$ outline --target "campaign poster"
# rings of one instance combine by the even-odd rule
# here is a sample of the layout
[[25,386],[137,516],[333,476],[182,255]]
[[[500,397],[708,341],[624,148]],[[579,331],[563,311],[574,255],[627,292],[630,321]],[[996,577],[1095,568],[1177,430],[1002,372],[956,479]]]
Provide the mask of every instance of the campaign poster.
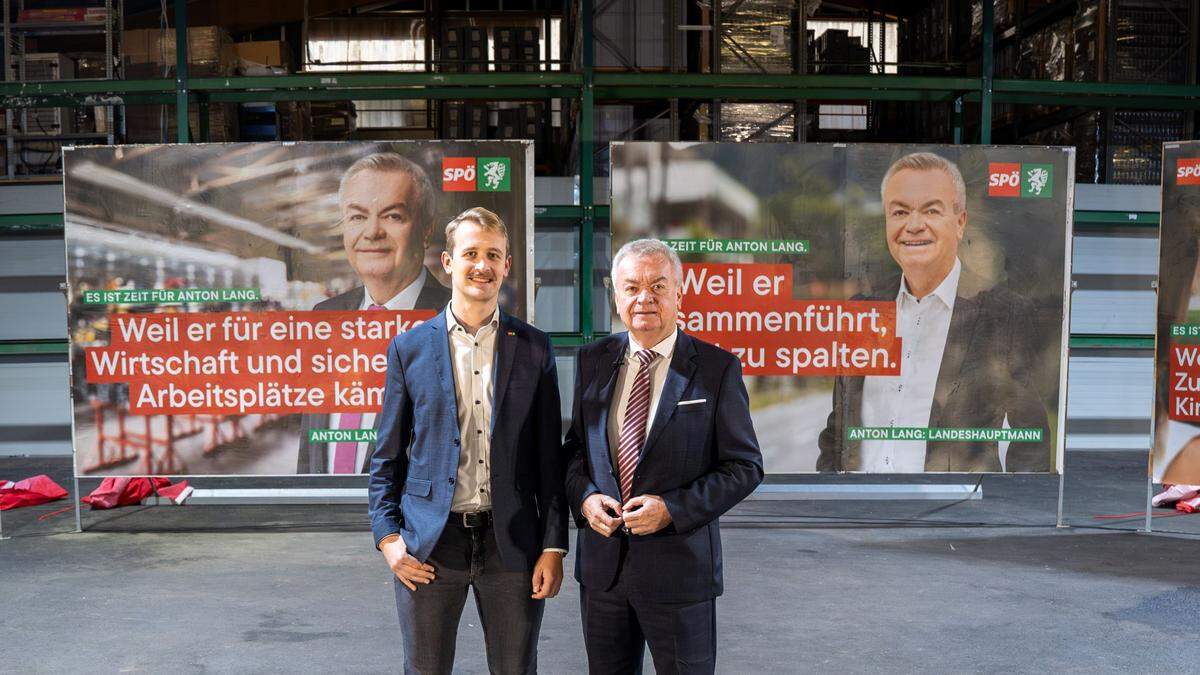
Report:
[[483,208],[495,213],[507,226],[513,266],[501,296],[501,308],[522,319],[533,320],[533,145],[526,141],[440,142],[398,142],[189,144],[75,148],[64,151],[65,228],[75,469],[78,476],[364,474],[372,449],[386,372],[386,347],[391,337],[420,325],[448,306],[451,282],[440,261],[446,224],[468,209]]
[[1155,482],[1188,485],[1200,484],[1200,142],[1164,143],[1162,167],[1157,323],[1156,330],[1154,439],[1151,456],[1151,470]]
[[814,472],[912,473],[935,472],[1058,472],[1063,450],[1074,150],[1052,147],[802,144],[666,143],[629,142],[612,146],[611,213],[614,252],[629,240],[648,237],[666,240],[684,262],[683,297],[677,323],[688,333],[729,350],[740,359],[767,471],[776,474]]

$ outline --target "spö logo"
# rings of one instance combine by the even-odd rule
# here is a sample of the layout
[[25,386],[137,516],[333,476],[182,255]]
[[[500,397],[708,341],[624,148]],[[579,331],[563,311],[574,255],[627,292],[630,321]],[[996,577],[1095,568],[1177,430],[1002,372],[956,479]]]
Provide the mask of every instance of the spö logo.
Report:
[[1053,167],[1049,164],[1030,164],[989,162],[988,197],[1043,198],[1053,197]]
[[484,192],[507,192],[511,190],[510,161],[509,157],[444,157],[442,164],[442,179],[443,191]]
[[1200,158],[1178,158],[1176,168],[1176,185],[1200,185]]

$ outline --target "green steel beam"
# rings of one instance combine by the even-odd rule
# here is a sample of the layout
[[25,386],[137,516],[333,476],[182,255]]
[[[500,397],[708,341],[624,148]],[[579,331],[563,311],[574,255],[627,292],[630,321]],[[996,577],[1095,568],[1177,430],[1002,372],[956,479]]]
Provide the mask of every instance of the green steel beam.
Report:
[[117,94],[161,92],[166,93],[174,91],[174,80],[167,78],[153,79],[111,80],[71,80],[32,82],[0,82],[0,96],[6,99],[26,96],[104,94]]
[[[992,97],[995,103],[1008,103],[1018,105],[1051,105],[1076,106],[1094,108],[1135,108],[1147,110],[1200,110],[1200,98],[1141,97],[1070,94],[997,93]],[[978,102],[978,95],[966,97],[973,102]]]
[[175,79],[177,128],[177,139],[181,144],[190,142],[188,107],[189,98],[188,85],[188,69],[187,2],[183,0],[175,0],[174,5],[175,10],[176,34],[175,44],[176,48],[176,75]]
[[[209,93],[212,102],[236,102],[256,100],[321,100],[425,98],[532,99],[581,97],[582,73],[331,73],[268,77],[186,78],[187,91]],[[620,73],[594,73],[593,96],[608,99],[724,98],[753,101],[811,99],[952,101],[961,95],[966,102],[980,103],[983,97],[981,80],[972,78],[882,75],[811,75]],[[993,103],[1079,105],[1089,107],[1134,107],[1144,109],[1200,109],[1200,85],[1060,82],[1059,81],[992,80]],[[0,106],[18,108],[56,106],[178,103],[178,81],[170,79],[0,82]]]
[[1158,227],[1161,215],[1157,212],[1121,212],[1076,210],[1074,214],[1074,223],[1075,227],[1084,226],[1113,227],[1119,226]]
[[1074,95],[1091,96],[1156,97],[1173,98],[1200,98],[1200,86],[1171,84],[1086,82],[1005,79],[996,79],[993,83],[995,92]]
[[828,100],[877,100],[931,102],[950,102],[962,93],[954,90],[899,89],[879,88],[760,88],[719,86],[675,87],[596,86],[595,93],[596,98],[611,100],[664,99],[678,98],[691,99],[709,99],[752,101],[789,101],[795,99]]
[[[547,206],[536,206],[534,210],[536,220],[578,220],[583,218],[584,210],[582,206],[566,205],[551,205]],[[609,207],[605,205],[594,205],[592,211],[593,217],[597,219],[607,219],[609,215]]]
[[994,17],[994,4],[988,0],[982,3],[982,53],[980,91],[981,114],[980,123],[980,144],[991,144],[993,107],[993,74],[995,32]]
[[552,333],[550,336],[554,347],[577,347],[587,345],[592,340],[584,338],[581,334],[571,333]]
[[1098,335],[1074,334],[1069,337],[1069,347],[1074,348],[1115,348],[1138,349],[1153,349],[1155,345],[1155,337],[1151,335]]
[[43,214],[14,214],[0,215],[0,234],[61,233],[63,226],[63,213],[45,213]]
[[348,72],[331,72],[319,74],[308,73],[273,76],[214,77],[197,77],[190,80],[191,89],[209,91],[259,89],[309,89],[429,86],[475,88],[485,89],[495,86],[550,87],[579,87],[582,82],[581,74],[554,72],[519,73],[490,72],[486,73],[442,73],[408,72],[374,73]]
[[955,77],[883,75],[742,74],[668,73],[602,73],[595,73],[595,86],[600,87],[627,86],[652,88],[707,87],[731,87],[793,89],[913,89],[943,92],[979,90],[979,82],[976,78]]
[[61,340],[15,341],[0,342],[0,355],[13,356],[39,355],[46,354],[68,354],[68,343],[66,339]]
[[582,87],[577,131],[579,144],[580,180],[580,206],[582,210],[579,245],[580,263],[579,327],[582,338],[586,341],[593,340],[592,303],[592,280],[594,268],[594,163],[593,136],[594,112],[594,39],[592,27],[593,15],[593,0],[581,0],[580,21]]
[[48,95],[0,97],[0,107],[18,108],[97,106],[144,105],[173,105],[176,101],[174,93],[136,94],[114,95],[110,94],[64,95]]
[[308,101],[436,99],[474,99],[511,100],[577,97],[580,91],[576,88],[548,88],[528,86],[524,87],[490,87],[482,89],[450,87],[413,87],[397,88],[290,90],[286,89],[242,91],[233,90],[213,91],[206,94],[211,102]]
[[953,144],[958,145],[963,143],[963,135],[965,123],[965,118],[963,108],[963,97],[959,96],[954,99],[953,118]]

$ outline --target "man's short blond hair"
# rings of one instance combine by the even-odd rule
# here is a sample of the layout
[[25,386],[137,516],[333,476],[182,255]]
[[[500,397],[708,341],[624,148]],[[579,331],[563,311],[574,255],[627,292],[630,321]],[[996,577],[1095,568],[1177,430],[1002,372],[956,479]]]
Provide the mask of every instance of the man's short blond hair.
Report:
[[475,207],[463,211],[448,223],[445,229],[445,250],[453,256],[454,250],[454,236],[459,226],[466,222],[472,223],[486,231],[498,233],[504,237],[506,245],[506,254],[510,247],[508,243],[508,230],[503,220],[495,213],[483,207]]

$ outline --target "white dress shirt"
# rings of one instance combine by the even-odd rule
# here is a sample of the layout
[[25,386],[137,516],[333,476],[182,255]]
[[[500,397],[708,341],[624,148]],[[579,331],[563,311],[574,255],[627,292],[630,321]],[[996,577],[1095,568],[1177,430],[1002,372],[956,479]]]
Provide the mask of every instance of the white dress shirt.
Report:
[[446,315],[461,442],[457,475],[451,509],[455,513],[464,513],[490,510],[492,505],[490,490],[490,443],[494,388],[493,369],[499,314],[498,307],[488,322],[472,335],[457,319],[448,305]]
[[[485,511],[492,509],[490,477],[491,469],[490,447],[494,392],[493,369],[497,336],[499,328],[499,309],[495,310],[490,320],[472,336],[466,328],[459,323],[449,305],[446,314],[461,440],[459,460],[451,511],[457,513]],[[554,551],[566,555],[567,550],[546,547],[543,551]]]
[[[630,333],[626,353],[620,367],[613,398],[611,402],[607,428],[611,461],[616,468],[619,449],[619,439],[632,389],[640,364],[636,357],[636,353],[648,348],[640,344]],[[677,339],[678,328],[656,345],[649,348],[661,355],[650,366],[650,381],[651,393],[649,413],[646,422],[646,435],[653,424]]]
[[[423,265],[421,271],[417,279],[395,296],[386,302],[382,303],[376,303],[370,296],[369,291],[364,287],[363,299],[358,310],[368,310],[374,304],[381,304],[386,310],[412,310],[429,274]],[[357,473],[358,468],[363,466],[366,459],[369,443],[361,442],[357,446],[354,466]],[[377,413],[363,413],[358,429],[373,429]],[[336,442],[328,444],[326,473],[334,474],[334,459]],[[329,420],[329,429],[340,429],[341,413],[331,413]]]
[[[951,271],[932,293],[919,300],[911,294],[903,277],[896,300],[897,312],[897,334],[902,340],[901,368],[899,376],[868,376],[864,378],[862,409],[862,427],[928,427],[936,385],[941,365],[961,272],[961,262],[956,259]],[[925,471],[926,441],[870,440],[861,443],[861,471],[880,473],[920,473]]]

